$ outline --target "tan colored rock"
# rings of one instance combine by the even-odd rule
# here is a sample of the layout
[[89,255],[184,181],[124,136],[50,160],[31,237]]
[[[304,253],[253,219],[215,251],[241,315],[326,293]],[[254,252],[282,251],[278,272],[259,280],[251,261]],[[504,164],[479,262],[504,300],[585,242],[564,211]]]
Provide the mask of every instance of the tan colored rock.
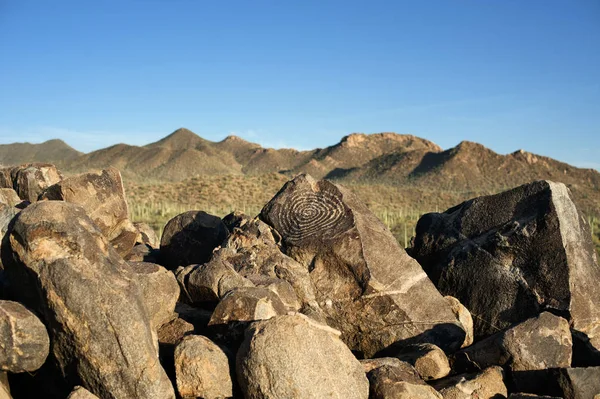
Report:
[[41,367],[48,356],[50,343],[48,334],[44,325],[35,315],[24,306],[19,303],[11,301],[0,300],[0,343],[0,370],[14,373],[29,372],[35,371]]
[[459,364],[469,364],[478,369],[482,369],[494,365],[505,366],[514,371],[542,370],[546,369],[570,367],[572,358],[572,340],[569,324],[565,319],[548,312],[544,312],[538,316],[531,318],[505,331],[500,332],[480,341],[475,344],[460,351],[455,354],[455,366]]
[[446,301],[451,305],[451,309],[461,324],[466,334],[464,341],[461,347],[465,347],[469,346],[473,344],[474,340],[473,320],[470,312],[465,306],[461,304],[459,300],[451,296],[445,296]]
[[113,399],[129,397],[142,397],[148,399],[166,399],[175,397],[173,388],[158,360],[155,345],[155,338],[148,313],[132,271],[107,241],[83,208],[69,202],[57,201],[40,201],[24,209],[16,220],[2,254],[5,268],[20,300],[41,315],[47,324],[52,344],[52,352],[59,366],[68,379],[80,381],[93,393],[104,399]]
[[14,207],[22,203],[22,201],[19,197],[15,190],[11,188],[0,188],[0,204],[4,204],[9,206],[10,207]]
[[367,399],[369,395],[369,386],[363,367],[331,327],[316,322],[305,316],[297,314],[293,315],[278,316],[265,321],[256,322],[247,330],[245,339],[237,354],[237,374],[240,385],[246,399],[317,399],[326,398]]
[[59,182],[62,178],[61,174],[55,166],[51,164],[34,163],[19,166],[13,170],[13,187],[21,199],[33,202],[37,201],[40,194],[48,187]]
[[354,350],[362,352],[367,358],[397,342],[412,339],[436,344],[445,350],[456,350],[463,344],[465,333],[450,308],[418,263],[401,248],[392,234],[380,220],[349,190],[325,180],[317,181],[306,175],[300,175],[285,185],[280,191],[261,211],[261,219],[274,228],[282,238],[282,247],[287,255],[299,262],[309,272],[318,303],[331,327],[342,330],[342,339]]
[[136,243],[141,244],[146,244],[152,248],[156,249],[160,247],[160,241],[157,236],[153,228],[146,223],[141,222],[137,222],[133,224],[137,230],[139,234],[136,239]]
[[161,266],[156,264],[144,262],[130,262],[129,264],[135,275],[136,280],[141,288],[141,292],[150,316],[152,326],[157,329],[163,324],[175,318],[176,314],[174,312],[177,301],[179,297],[179,286],[173,273]]
[[134,246],[138,232],[128,217],[128,207],[126,202],[124,189],[120,172],[112,167],[97,173],[87,173],[69,177],[47,188],[40,196],[40,200],[55,200],[64,201],[76,204],[82,207],[112,245],[122,257],[128,254]]
[[498,399],[507,397],[507,389],[503,381],[503,372],[501,367],[494,366],[477,373],[459,375],[432,382],[431,385],[440,392],[444,399]]
[[78,386],[73,389],[73,390],[71,394],[69,395],[67,399],[100,399],[95,395],[93,394],[83,387],[79,386]]
[[272,291],[268,289],[260,287],[247,287],[235,289],[228,293],[219,303],[213,312],[210,320],[209,325],[213,325],[226,324],[233,321],[247,321],[266,320],[275,316],[287,314],[287,309],[278,296]]
[[262,275],[249,275],[248,279],[258,287],[262,287],[270,290],[278,296],[288,311],[296,312],[300,310],[302,306],[297,297],[296,293],[291,285],[288,281],[282,279],[270,277]]
[[216,399],[232,397],[233,384],[231,379],[229,362],[225,353],[215,344],[206,337],[197,335],[190,335],[183,338],[175,350],[175,361],[177,389],[182,398],[191,398]]
[[7,373],[5,372],[1,372],[0,375],[0,399],[12,399]]
[[507,398],[512,399],[562,399],[562,398],[551,396],[541,396],[533,394],[523,393],[513,393]]
[[397,358],[410,364],[414,367],[422,379],[426,380],[436,380],[447,376],[451,370],[447,356],[437,345],[427,344],[416,344],[405,347],[403,350],[396,354]]

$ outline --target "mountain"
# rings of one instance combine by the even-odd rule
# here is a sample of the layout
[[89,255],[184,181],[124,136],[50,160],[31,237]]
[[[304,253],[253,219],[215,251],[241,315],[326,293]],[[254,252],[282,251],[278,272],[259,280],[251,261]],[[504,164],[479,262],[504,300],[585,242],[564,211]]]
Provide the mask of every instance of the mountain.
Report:
[[365,134],[356,133],[346,136],[338,143],[328,147],[305,151],[265,148],[232,135],[219,142],[209,141],[184,128],[180,128],[161,140],[142,146],[119,144],[86,154],[79,153],[60,140],[53,140],[40,144],[13,144],[0,146],[0,164],[11,164],[34,161],[55,163],[66,172],[79,172],[113,166],[121,170],[125,178],[131,181],[182,181],[196,176],[284,174],[290,176],[300,173],[308,173],[317,178],[328,178],[348,184],[377,184],[426,189],[432,192],[459,192],[490,193],[499,191],[534,180],[547,179],[565,183],[570,187],[583,210],[600,215],[600,173],[594,170],[577,168],[550,158],[520,150],[506,155],[498,154],[480,144],[464,141],[452,148],[444,150],[434,143],[414,136],[391,133]]
[[53,139],[40,144],[18,143],[4,145],[0,145],[0,165],[8,165],[31,162],[36,162],[53,163],[61,166],[70,161],[76,159],[83,154],[68,145],[64,141],[57,139]]

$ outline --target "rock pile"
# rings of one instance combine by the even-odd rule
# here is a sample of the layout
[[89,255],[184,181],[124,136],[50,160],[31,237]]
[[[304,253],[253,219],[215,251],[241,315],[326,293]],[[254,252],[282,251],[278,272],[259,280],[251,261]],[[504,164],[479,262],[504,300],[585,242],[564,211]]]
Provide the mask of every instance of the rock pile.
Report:
[[443,213],[423,215],[408,253],[357,197],[342,186],[301,175],[286,184],[255,219],[236,212],[222,219],[199,211],[186,212],[169,221],[160,240],[147,225],[130,222],[120,173],[113,169],[64,178],[53,165],[33,164],[0,170],[0,259],[0,398],[53,398],[147,399],[198,398],[294,399],[321,398],[394,399],[541,398],[596,399],[600,393],[600,271],[587,225],[564,185],[550,182],[534,182],[497,195],[472,199]]

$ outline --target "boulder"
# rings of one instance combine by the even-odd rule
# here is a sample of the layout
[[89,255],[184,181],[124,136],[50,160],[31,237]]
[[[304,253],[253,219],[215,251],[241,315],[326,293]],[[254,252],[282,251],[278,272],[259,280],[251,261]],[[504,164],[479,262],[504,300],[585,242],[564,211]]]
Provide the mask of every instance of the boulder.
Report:
[[8,371],[13,373],[32,372],[40,368],[48,357],[50,343],[48,334],[45,327],[36,315],[19,303],[11,301],[0,300],[0,352],[0,369],[3,371]]
[[235,228],[239,228],[252,219],[241,211],[234,211],[222,218],[222,220],[229,232],[233,232]]
[[461,347],[465,347],[469,346],[474,343],[474,339],[473,320],[470,312],[465,306],[461,304],[459,300],[451,296],[445,296],[446,301],[451,305],[451,309],[461,324],[466,334],[465,339]]
[[533,394],[525,393],[513,393],[507,398],[510,399],[562,399],[562,398],[551,396],[541,396]]
[[156,264],[144,262],[130,262],[129,264],[132,270],[135,274],[135,278],[141,290],[142,297],[149,312],[152,327],[157,329],[163,324],[171,320],[176,317],[174,311],[180,293],[178,283],[173,273]]
[[237,354],[237,376],[246,399],[274,399],[278,398],[297,399],[317,399],[329,397],[351,399],[359,398],[367,399],[369,395],[369,386],[363,367],[344,343],[340,340],[336,331],[327,326],[316,322],[305,316],[298,314],[273,317],[268,320],[253,323],[246,333],[246,337]]
[[454,355],[455,361],[455,367],[459,366],[469,368],[482,369],[494,365],[504,366],[513,371],[523,371],[570,367],[572,358],[572,340],[568,322],[564,319],[548,312],[544,312],[538,316],[527,320],[509,329],[486,338],[469,347],[465,348]]
[[235,289],[229,292],[219,303],[212,314],[209,325],[217,325],[226,324],[233,321],[237,321],[246,322],[260,320],[265,320],[278,315],[286,315],[287,309],[278,296],[272,291],[268,289],[260,287],[245,287]]
[[503,381],[503,372],[501,367],[495,366],[486,369],[480,372],[469,374],[463,374],[432,382],[431,385],[442,395],[444,399],[498,399],[507,397],[507,389]]
[[291,285],[288,281],[282,279],[261,275],[249,275],[248,278],[255,286],[265,288],[275,293],[280,299],[288,311],[296,312],[300,310],[302,306],[298,299],[296,293]]
[[15,167],[13,166],[8,166],[10,167],[6,167],[0,168],[0,188],[8,188],[13,189],[14,186],[12,172]]
[[562,390],[565,399],[596,399],[596,396],[600,394],[600,367],[590,367],[586,368],[568,368],[559,370],[557,379]]
[[350,191],[325,180],[317,181],[306,175],[300,175],[285,185],[280,191],[261,211],[261,218],[282,236],[282,247],[287,255],[299,262],[309,272],[319,306],[325,314],[328,324],[342,332],[342,338],[350,348],[368,357],[397,342],[431,342],[446,350],[458,349],[462,345],[465,335],[449,305],[440,294],[416,261],[409,257],[382,222]]
[[0,375],[0,399],[12,399],[7,373],[5,372],[1,372]]
[[221,244],[228,237],[228,231],[221,219],[215,216],[210,215],[202,211],[189,211],[176,216],[166,224],[161,238],[160,249],[162,264],[169,269],[175,269],[179,266],[187,266],[193,264],[202,264],[208,262],[212,255],[213,250]]
[[57,183],[62,179],[62,175],[55,166],[51,164],[34,163],[22,165],[13,169],[11,173],[13,177],[13,187],[21,199],[31,202],[37,201],[40,194],[48,187]]
[[91,392],[104,399],[113,399],[125,397],[138,397],[162,399],[174,398],[174,390],[158,361],[150,319],[132,272],[81,207],[71,203],[60,201],[41,201],[29,206],[19,214],[8,237],[3,243],[2,258],[12,286],[22,302],[38,312],[48,327],[52,343],[52,355],[66,377],[84,384]]
[[69,399],[99,399],[97,396],[93,394],[83,387],[79,386],[76,386],[73,390],[71,394],[66,398]]
[[370,399],[441,399],[442,397],[437,391],[425,383],[419,376],[416,370],[411,365],[396,358],[381,358],[362,361],[361,362],[365,368],[369,382]]
[[[16,216],[20,211],[19,209],[5,204],[0,204],[0,241],[2,241],[6,234],[9,229],[10,224]],[[5,297],[5,292],[7,288],[7,284],[8,282],[1,278],[0,287],[0,292],[2,292],[1,297]],[[0,269],[3,269],[1,258],[0,260]],[[2,251],[0,247],[0,257]]]
[[451,370],[447,356],[440,348],[432,344],[424,343],[426,344],[417,344],[404,347],[400,352],[396,354],[396,357],[403,361],[412,365],[423,380],[436,380],[447,376]]
[[182,339],[175,349],[175,362],[177,389],[181,398],[194,398],[213,399],[228,398],[233,396],[233,387],[228,358],[220,348],[206,337],[197,335],[188,335]]
[[159,263],[159,250],[153,248],[146,244],[137,244],[122,258],[129,262],[140,262]]
[[153,228],[146,223],[141,222],[132,223],[139,233],[136,239],[136,244],[145,244],[154,249],[160,248],[160,242]]
[[6,205],[10,207],[15,207],[20,204],[22,203],[22,201],[19,197],[15,190],[11,188],[0,188],[0,204],[2,204]]
[[596,348],[600,348],[600,311],[600,272],[586,219],[576,208],[569,190],[564,184],[547,181],[536,181],[496,195],[480,197],[465,202],[444,212],[424,215],[417,224],[415,240],[410,252],[420,263],[441,292],[455,297],[478,317],[474,319],[475,337],[482,337],[507,328],[547,310],[567,315],[574,330],[587,335]]
[[243,287],[251,287],[255,285],[252,282],[238,274],[227,260],[226,254],[227,250],[219,249],[211,261],[202,265],[192,265],[178,268],[175,274],[181,289],[182,297],[191,304],[213,303],[217,302],[233,289]]
[[127,255],[134,246],[138,232],[128,217],[128,207],[126,202],[124,189],[120,172],[112,167],[97,173],[87,173],[69,177],[47,188],[40,196],[40,200],[56,200],[69,202],[81,206],[121,256]]

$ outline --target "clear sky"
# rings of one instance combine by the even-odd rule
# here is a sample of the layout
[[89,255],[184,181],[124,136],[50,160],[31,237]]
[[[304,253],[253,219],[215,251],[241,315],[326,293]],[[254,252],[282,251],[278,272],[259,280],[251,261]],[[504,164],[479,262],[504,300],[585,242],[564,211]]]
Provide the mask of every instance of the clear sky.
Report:
[[0,0],[0,143],[41,141],[60,137],[79,150],[88,151],[120,142],[146,145],[183,126],[210,140],[220,140],[231,133],[271,147],[315,148],[335,144],[346,133],[390,131],[415,134],[448,148],[464,140],[477,141],[502,154],[521,148],[581,166],[600,168],[600,0],[439,0],[388,1],[314,0],[205,0]]

